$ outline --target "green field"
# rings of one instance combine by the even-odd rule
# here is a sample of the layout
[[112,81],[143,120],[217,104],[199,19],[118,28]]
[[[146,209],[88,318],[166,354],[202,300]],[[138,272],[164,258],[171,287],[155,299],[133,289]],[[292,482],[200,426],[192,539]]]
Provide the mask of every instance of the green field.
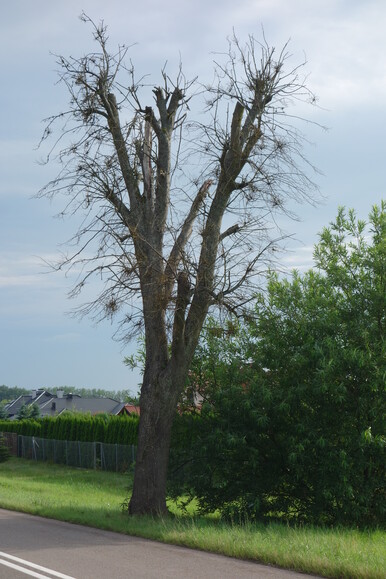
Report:
[[164,519],[154,519],[150,517],[130,517],[122,512],[121,505],[129,493],[130,480],[127,475],[104,472],[74,469],[63,466],[16,459],[0,464],[0,507],[143,537],[218,553],[234,557],[253,560],[282,567],[329,577],[343,577],[380,579],[385,577],[386,561],[385,533],[381,531],[364,531],[343,529],[295,528],[277,524],[261,525],[255,524],[233,525],[211,518],[182,515],[174,505],[170,506],[175,515]]

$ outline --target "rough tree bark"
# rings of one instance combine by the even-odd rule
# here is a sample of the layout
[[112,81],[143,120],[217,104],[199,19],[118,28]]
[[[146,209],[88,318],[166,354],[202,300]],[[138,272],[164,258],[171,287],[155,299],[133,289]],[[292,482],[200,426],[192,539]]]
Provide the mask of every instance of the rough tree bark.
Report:
[[[105,26],[95,26],[85,14],[82,19],[92,24],[99,51],[78,59],[59,57],[61,77],[70,94],[69,110],[48,119],[44,139],[48,138],[56,122],[64,119],[63,132],[54,149],[62,166],[60,174],[42,190],[41,195],[68,194],[67,212],[85,211],[85,222],[75,236],[76,250],[64,258],[58,267],[82,266],[82,273],[72,293],[76,295],[92,275],[102,276],[106,283],[95,300],[85,305],[81,312],[104,317],[124,310],[121,327],[126,338],[133,328],[143,332],[145,339],[145,366],[140,398],[141,412],[133,493],[129,508],[130,513],[165,513],[167,472],[172,423],[204,321],[210,309],[218,306],[233,313],[242,310],[254,292],[257,271],[269,262],[277,241],[268,236],[270,217],[276,210],[283,211],[285,198],[309,199],[313,185],[296,161],[297,154],[303,163],[300,133],[286,121],[285,109],[290,101],[313,98],[299,77],[299,68],[283,71],[288,57],[285,50],[278,54],[265,44],[260,45],[251,37],[243,48],[235,37],[229,44],[228,60],[224,65],[216,64],[218,84],[207,89],[206,123],[187,122],[189,93],[193,83],[186,82],[180,70],[175,83],[162,71],[162,86],[153,87],[153,105],[142,106],[141,92],[148,89],[135,80],[133,69],[124,65],[127,48],[119,48],[115,55],[108,52]],[[199,165],[197,176],[188,179],[186,175]],[[135,315],[138,294],[142,303],[139,314]]]

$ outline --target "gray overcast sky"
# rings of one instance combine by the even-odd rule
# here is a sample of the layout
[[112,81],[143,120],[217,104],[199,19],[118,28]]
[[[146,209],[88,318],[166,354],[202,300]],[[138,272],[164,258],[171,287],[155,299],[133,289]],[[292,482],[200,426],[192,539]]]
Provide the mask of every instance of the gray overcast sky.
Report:
[[154,84],[159,83],[157,74],[167,60],[170,73],[181,58],[186,76],[208,80],[212,74],[213,51],[226,51],[226,38],[234,29],[242,40],[250,33],[259,38],[263,26],[269,44],[280,47],[289,39],[295,63],[307,56],[310,88],[319,96],[320,109],[313,109],[308,117],[330,129],[326,133],[311,125],[305,131],[314,145],[306,148],[306,155],[323,172],[315,178],[325,199],[319,207],[297,206],[299,221],[285,224],[288,231],[294,233],[298,241],[283,259],[285,265],[302,269],[312,265],[312,247],[321,228],[335,217],[338,205],[354,206],[361,217],[366,217],[372,205],[385,196],[385,158],[384,133],[386,122],[386,2],[382,0],[162,0],[108,0],[65,0],[14,0],[1,3],[0,36],[1,87],[0,103],[0,384],[32,388],[64,385],[113,389],[129,388],[136,393],[139,375],[128,370],[122,363],[123,356],[135,350],[135,344],[126,351],[111,339],[115,327],[107,323],[96,326],[89,319],[77,320],[65,315],[75,304],[65,299],[71,282],[59,273],[46,275],[40,258],[52,258],[75,229],[75,223],[51,218],[60,206],[31,198],[53,175],[53,168],[37,165],[41,154],[36,150],[43,128],[42,119],[65,108],[67,96],[63,86],[56,85],[55,59],[49,53],[79,56],[94,49],[90,31],[78,18],[83,9],[96,23],[102,18],[108,26],[111,45],[137,43],[130,52],[139,74],[151,73]]

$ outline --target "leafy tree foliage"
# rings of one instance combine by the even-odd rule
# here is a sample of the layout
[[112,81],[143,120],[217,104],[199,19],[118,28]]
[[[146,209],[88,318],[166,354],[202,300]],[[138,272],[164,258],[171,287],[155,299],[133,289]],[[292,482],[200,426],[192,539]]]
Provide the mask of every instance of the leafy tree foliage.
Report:
[[15,387],[8,387],[4,385],[0,385],[0,401],[11,401],[17,398],[22,395],[29,394],[29,391],[23,388]]
[[34,403],[28,407],[29,411],[29,415],[28,418],[35,420],[40,417],[40,408],[37,403]]
[[0,420],[7,420],[8,418],[8,412],[5,410],[4,405],[5,404],[0,403]]
[[23,404],[20,408],[18,413],[17,416],[17,420],[22,420],[30,418],[30,413],[31,411],[29,406],[25,404]]
[[28,419],[35,420],[40,417],[40,409],[38,405],[39,404],[34,403],[29,405],[25,404],[21,406],[17,415],[17,420],[23,420]]
[[314,255],[317,268],[301,276],[295,272],[290,280],[280,280],[275,274],[270,277],[267,294],[259,296],[253,318],[234,333],[214,327],[208,329],[191,377],[201,385],[206,401],[203,406],[201,420],[188,452],[182,449],[174,454],[172,468],[178,471],[178,464],[187,463],[190,487],[204,511],[220,508],[225,515],[248,517],[284,516],[288,519],[318,523],[380,524],[385,522],[384,454],[385,444],[385,396],[386,214],[384,202],[380,207],[373,207],[368,226],[356,218],[354,211],[339,210],[336,221],[322,231]]

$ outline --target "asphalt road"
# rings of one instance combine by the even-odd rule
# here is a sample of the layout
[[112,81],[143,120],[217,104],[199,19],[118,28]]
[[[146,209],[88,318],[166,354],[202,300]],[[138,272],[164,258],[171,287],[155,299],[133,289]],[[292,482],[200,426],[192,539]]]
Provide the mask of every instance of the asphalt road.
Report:
[[147,579],[248,579],[252,578],[265,579],[305,579],[311,576],[194,550],[123,535],[0,509],[0,579],[24,579],[28,577],[70,579],[120,579],[124,578]]

